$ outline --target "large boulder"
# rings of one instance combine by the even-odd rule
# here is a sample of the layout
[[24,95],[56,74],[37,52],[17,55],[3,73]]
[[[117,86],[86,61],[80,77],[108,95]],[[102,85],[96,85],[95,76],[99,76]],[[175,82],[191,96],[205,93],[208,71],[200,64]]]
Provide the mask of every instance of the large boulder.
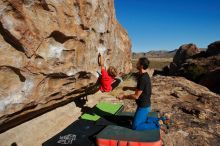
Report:
[[196,45],[190,44],[181,46],[174,57],[173,61],[169,66],[169,68],[164,68],[164,71],[169,72],[166,74],[173,75],[178,75],[186,77],[186,78],[201,84],[207,87],[211,90],[217,93],[220,93],[219,86],[219,78],[220,58],[220,41],[215,42],[209,45],[207,50],[204,50],[200,52]]
[[187,59],[188,59],[194,55],[199,53],[200,52],[196,45],[194,44],[185,44],[181,46],[180,47],[177,51],[173,59],[173,64],[174,62],[177,66],[181,66],[181,64],[183,64],[186,60]]
[[100,0],[43,0],[39,1],[31,0],[4,0],[0,2],[0,131],[3,131],[26,120],[71,101],[76,97],[87,94],[87,89],[93,85],[96,81],[96,71],[100,69],[97,64],[97,59],[98,53],[104,54],[106,67],[111,65],[116,67],[119,72],[129,73],[131,66],[131,44],[126,31],[122,27],[116,19],[113,0],[106,1]]

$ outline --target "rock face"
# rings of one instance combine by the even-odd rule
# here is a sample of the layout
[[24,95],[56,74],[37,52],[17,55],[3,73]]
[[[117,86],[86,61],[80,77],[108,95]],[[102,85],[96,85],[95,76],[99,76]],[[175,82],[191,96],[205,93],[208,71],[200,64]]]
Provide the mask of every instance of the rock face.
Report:
[[219,41],[218,41],[209,45],[207,50],[205,51],[199,51],[199,49],[194,45],[190,44],[181,46],[174,57],[173,61],[170,65],[169,67],[164,68],[164,70],[167,74],[172,75],[178,75],[183,76],[191,80],[206,86],[207,87],[211,90],[217,93],[220,93],[220,82],[219,77],[220,79],[220,74],[218,73],[220,68],[220,48]]
[[41,0],[37,1],[33,0],[4,0],[0,2],[0,131],[3,131],[32,117],[65,103],[69,102],[76,97],[84,94],[87,88],[93,84],[96,80],[95,74],[98,69],[97,60],[98,53],[104,54],[105,58],[105,64],[107,67],[111,65],[117,67],[120,72],[129,72],[131,68],[131,45],[126,31],[120,26],[115,17],[114,4],[113,0],[104,1],[100,0]]

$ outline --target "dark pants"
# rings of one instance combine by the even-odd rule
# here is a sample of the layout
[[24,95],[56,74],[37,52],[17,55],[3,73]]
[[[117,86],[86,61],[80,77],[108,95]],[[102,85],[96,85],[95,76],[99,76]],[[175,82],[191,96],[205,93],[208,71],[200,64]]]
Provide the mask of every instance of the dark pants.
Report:
[[111,84],[112,88],[113,91],[115,88],[119,86],[119,84],[123,81],[121,79],[117,78],[115,78],[113,83]]

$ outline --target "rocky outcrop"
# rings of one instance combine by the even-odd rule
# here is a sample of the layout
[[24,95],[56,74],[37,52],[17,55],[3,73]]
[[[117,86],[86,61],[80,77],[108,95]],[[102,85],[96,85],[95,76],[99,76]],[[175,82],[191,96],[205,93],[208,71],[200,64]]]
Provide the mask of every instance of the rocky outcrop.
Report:
[[129,72],[131,68],[131,64],[130,60],[131,56],[131,45],[126,31],[120,26],[115,17],[114,4],[113,0],[108,1],[96,0],[61,0],[57,1],[49,0],[41,0],[37,1],[31,0],[4,0],[0,2],[0,131],[3,131],[30,118],[71,101],[75,97],[85,94],[88,87],[92,86],[96,79],[96,72],[99,68],[97,64],[97,59],[98,53],[104,54],[105,58],[105,63],[107,67],[111,65],[117,67],[120,72]]
[[215,55],[220,54],[220,41],[218,41],[211,43],[208,47],[207,51],[207,55],[210,56],[211,56]]
[[195,44],[187,44],[180,46],[180,47],[177,51],[173,59],[173,63],[177,65],[177,66],[181,66],[181,64],[183,64],[186,60],[187,59],[188,59],[194,55],[200,52],[199,51],[199,50]]
[[219,115],[220,110],[219,106],[220,102],[220,96],[212,92],[205,87],[188,80],[182,77],[172,77],[158,76],[154,76],[152,79],[153,90],[151,100],[152,98],[152,110],[160,111],[161,115],[165,113],[169,114],[174,122],[170,127],[168,134],[162,135],[164,145],[174,146],[175,145],[182,145],[186,146],[197,145],[206,146],[218,145],[220,138],[220,126],[219,121],[220,113]]
[[191,80],[206,86],[207,87],[211,90],[217,93],[220,93],[220,89],[219,84],[220,84],[218,71],[220,67],[220,56],[219,49],[220,51],[219,41],[218,41],[209,45],[207,50],[205,51],[201,51],[194,45],[190,44],[181,46],[174,57],[173,61],[169,66],[164,68],[164,70],[165,74],[172,75],[183,76]]

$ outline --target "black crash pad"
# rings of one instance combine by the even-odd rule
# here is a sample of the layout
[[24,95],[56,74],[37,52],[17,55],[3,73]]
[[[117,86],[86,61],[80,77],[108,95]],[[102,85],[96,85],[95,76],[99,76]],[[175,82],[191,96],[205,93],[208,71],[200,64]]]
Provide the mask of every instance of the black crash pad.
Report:
[[94,135],[95,135],[102,130],[105,126],[96,125],[94,121],[82,120],[77,120],[62,131],[53,137],[42,144],[44,146],[83,146],[94,146],[95,144],[95,139]]

